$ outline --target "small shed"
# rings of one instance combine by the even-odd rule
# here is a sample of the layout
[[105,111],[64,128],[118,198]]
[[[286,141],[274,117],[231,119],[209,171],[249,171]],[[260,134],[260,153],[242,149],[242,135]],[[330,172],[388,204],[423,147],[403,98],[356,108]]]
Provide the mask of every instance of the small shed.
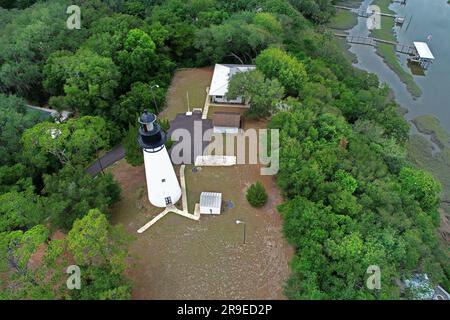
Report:
[[202,192],[200,196],[200,213],[203,214],[220,214],[221,212],[222,194],[220,193],[208,192]]
[[216,112],[213,116],[213,129],[214,133],[237,134],[242,125],[241,115],[240,113],[226,112]]

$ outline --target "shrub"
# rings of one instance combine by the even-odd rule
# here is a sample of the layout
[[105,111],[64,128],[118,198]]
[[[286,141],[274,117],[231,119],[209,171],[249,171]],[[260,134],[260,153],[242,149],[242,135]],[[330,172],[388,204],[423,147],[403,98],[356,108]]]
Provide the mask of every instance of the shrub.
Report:
[[265,189],[263,185],[262,185],[259,181],[254,184],[251,185],[247,191],[246,196],[247,199],[251,206],[259,208],[265,205],[268,199],[268,196]]

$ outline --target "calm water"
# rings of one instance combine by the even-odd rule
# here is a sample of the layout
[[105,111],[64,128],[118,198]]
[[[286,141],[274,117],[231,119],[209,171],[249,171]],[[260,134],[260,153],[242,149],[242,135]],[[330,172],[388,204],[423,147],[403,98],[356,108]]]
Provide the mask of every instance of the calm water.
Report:
[[[401,105],[410,111],[406,116],[409,121],[420,115],[431,114],[438,118],[445,129],[450,132],[450,6],[446,0],[408,0],[408,5],[392,4],[390,8],[408,19],[402,29],[396,26],[395,30],[400,43],[411,44],[415,41],[426,41],[428,35],[432,34],[432,39],[428,43],[436,59],[423,76],[414,76],[416,82],[421,88],[423,92],[422,96],[414,101],[404,85],[393,71],[385,65],[381,58],[375,53],[375,48],[361,45],[352,45],[350,51],[357,55],[358,59],[357,67],[377,74],[382,82],[389,84],[395,93],[396,99]],[[368,36],[369,32],[366,26],[366,19],[358,17],[358,25],[350,31],[350,34]],[[407,65],[406,55],[397,54],[404,69],[411,73]],[[362,6],[367,7],[373,0],[365,0]],[[408,21],[412,18],[411,22],[407,29]]]

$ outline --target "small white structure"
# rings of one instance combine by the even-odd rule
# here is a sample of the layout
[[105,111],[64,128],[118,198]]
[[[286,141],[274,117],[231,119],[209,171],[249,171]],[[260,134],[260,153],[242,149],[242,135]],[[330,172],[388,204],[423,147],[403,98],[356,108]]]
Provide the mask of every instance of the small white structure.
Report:
[[220,214],[221,212],[222,194],[220,193],[208,192],[202,192],[200,196],[200,213],[203,214]]
[[237,161],[237,157],[236,156],[214,155],[207,155],[203,156],[197,156],[195,160],[195,166],[231,166],[236,165]]
[[398,25],[403,25],[405,21],[405,19],[406,18],[397,16],[394,21],[396,21],[394,22]]
[[411,60],[411,61],[419,63],[424,69],[427,69],[430,64],[435,60],[435,58],[429,47],[427,43],[423,42],[414,42],[415,54],[415,55]]
[[231,79],[236,73],[245,72],[256,69],[256,65],[246,65],[224,64],[216,64],[214,69],[214,73],[209,91],[210,102],[214,103],[225,104],[245,104],[244,99],[240,96],[232,100],[228,100],[226,97],[228,90],[229,83]]

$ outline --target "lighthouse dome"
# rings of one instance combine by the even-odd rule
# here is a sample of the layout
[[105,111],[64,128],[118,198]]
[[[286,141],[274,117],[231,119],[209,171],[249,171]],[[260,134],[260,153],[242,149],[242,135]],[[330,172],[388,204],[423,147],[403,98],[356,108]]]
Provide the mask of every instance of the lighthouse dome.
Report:
[[140,128],[139,127],[138,141],[139,145],[147,152],[154,152],[154,150],[159,150],[165,143],[167,139],[165,133],[156,121],[156,117],[153,113],[149,113],[146,109],[144,112],[139,118]]
[[144,113],[140,115],[139,122],[142,124],[147,124],[155,122],[156,118],[156,116],[152,113],[150,113],[146,110],[144,110]]

